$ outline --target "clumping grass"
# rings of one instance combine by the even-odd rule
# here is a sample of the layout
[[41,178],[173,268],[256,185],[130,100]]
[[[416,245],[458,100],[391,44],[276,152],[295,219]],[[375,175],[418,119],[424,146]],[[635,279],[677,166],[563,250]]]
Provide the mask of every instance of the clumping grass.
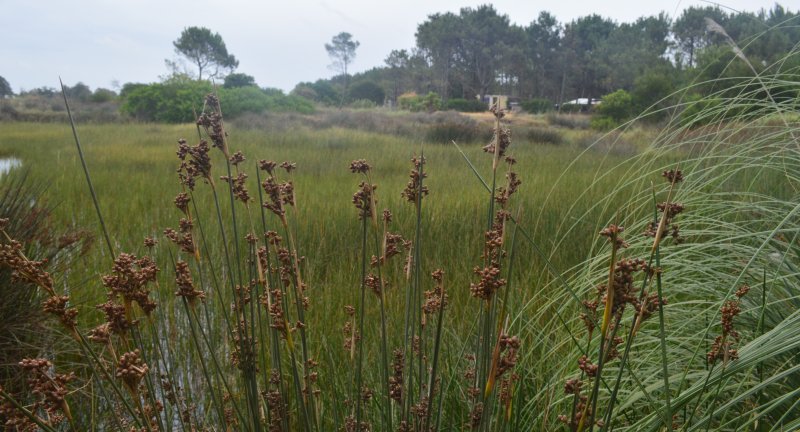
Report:
[[[749,105],[746,118],[723,115],[754,99],[748,94],[713,105],[713,112],[700,112],[702,129],[684,121],[653,136],[636,129],[587,138],[582,145],[543,146],[514,141],[503,112],[494,110],[489,144],[423,145],[418,137],[333,127],[319,131],[293,124],[265,135],[259,127],[226,127],[213,94],[195,125],[79,125],[81,143],[111,242],[110,250],[97,247],[67,279],[68,291],[54,285],[39,265],[22,258],[4,239],[3,265],[26,269],[22,278],[39,288],[55,318],[73,338],[91,372],[75,379],[63,373],[63,354],[22,362],[32,394],[1,392],[6,420],[33,422],[45,430],[55,430],[59,413],[74,430],[137,428],[141,430],[456,430],[792,430],[800,426],[798,353],[800,342],[797,254],[797,186],[800,179],[799,122],[787,104]],[[34,176],[51,179],[61,220],[90,224],[95,218],[78,157],[63,125],[0,124],[1,143],[24,162]],[[37,399],[44,391],[59,397]]]

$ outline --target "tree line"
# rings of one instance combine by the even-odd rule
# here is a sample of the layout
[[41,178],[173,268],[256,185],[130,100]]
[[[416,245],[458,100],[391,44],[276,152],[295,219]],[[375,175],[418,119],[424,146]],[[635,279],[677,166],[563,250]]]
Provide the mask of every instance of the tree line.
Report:
[[[796,48],[800,38],[800,15],[776,4],[772,9],[755,12],[728,12],[715,6],[686,8],[675,20],[664,13],[622,23],[594,14],[561,23],[550,12],[541,12],[537,18],[526,26],[517,25],[490,5],[463,8],[457,13],[450,12],[433,14],[417,27],[415,47],[393,50],[387,56],[383,65],[350,77],[345,73],[315,82],[298,84],[293,93],[334,105],[344,96],[345,82],[351,84],[347,97],[351,100],[365,98],[380,102],[385,98],[396,101],[406,92],[424,94],[435,92],[443,99],[473,99],[491,94],[503,94],[524,99],[544,99],[554,103],[579,98],[599,98],[620,89],[631,91],[664,93],[695,79],[744,72],[726,65],[735,53],[730,46],[730,40],[735,41],[751,63],[761,70],[767,69]],[[784,70],[795,65],[782,64]]]

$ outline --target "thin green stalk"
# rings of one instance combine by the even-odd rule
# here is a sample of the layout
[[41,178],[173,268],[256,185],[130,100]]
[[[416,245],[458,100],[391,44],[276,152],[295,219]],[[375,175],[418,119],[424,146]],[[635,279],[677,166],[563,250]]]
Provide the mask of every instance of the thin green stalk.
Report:
[[366,216],[362,215],[362,253],[360,291],[361,290],[359,310],[359,333],[362,339],[358,343],[358,358],[356,368],[356,385],[354,389],[353,396],[356,402],[356,431],[361,431],[362,402],[361,394],[362,388],[362,372],[363,362],[364,342],[363,338],[364,336],[365,306],[366,285],[365,283],[366,277],[367,257],[367,220]]
[[114,261],[115,255],[105,223],[93,185],[82,149],[75,124],[67,98],[66,94],[66,90],[61,78],[59,78],[62,94],[70,123],[81,163],[90,192],[106,245],[108,249],[111,260]]

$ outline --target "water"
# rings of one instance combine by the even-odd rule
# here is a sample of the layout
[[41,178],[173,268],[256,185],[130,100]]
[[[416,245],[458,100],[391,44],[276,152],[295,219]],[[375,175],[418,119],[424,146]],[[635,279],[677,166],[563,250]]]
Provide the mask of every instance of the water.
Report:
[[0,176],[1,176],[8,172],[12,169],[20,166],[22,161],[16,158],[10,157],[8,158],[0,158]]

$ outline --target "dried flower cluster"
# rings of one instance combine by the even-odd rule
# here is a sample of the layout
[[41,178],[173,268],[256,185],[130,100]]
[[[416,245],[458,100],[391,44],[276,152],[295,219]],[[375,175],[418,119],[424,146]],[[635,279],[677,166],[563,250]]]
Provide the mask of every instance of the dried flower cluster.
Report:
[[229,184],[232,189],[233,194],[235,198],[246,204],[252,199],[246,186],[246,179],[249,177],[244,173],[239,173],[234,177],[232,178],[228,176],[220,176],[221,180]]
[[505,116],[505,110],[501,109],[495,104],[490,109],[490,111],[498,121],[498,125],[495,127],[492,141],[487,145],[483,147],[484,152],[496,155],[496,161],[504,157],[507,150],[511,143],[511,132],[508,128],[501,126],[499,120]]
[[444,272],[440,268],[431,273],[431,276],[434,281],[435,285],[432,290],[424,291],[424,301],[422,307],[423,312],[428,315],[431,315],[439,311],[447,306],[448,298],[447,294],[445,293],[443,280]]
[[141,381],[148,372],[149,370],[147,364],[142,361],[140,351],[137,349],[133,351],[125,353],[120,357],[116,373],[116,377],[122,380],[125,385],[133,395],[138,394],[138,388]]
[[195,146],[189,146],[184,138],[178,141],[178,148],[177,155],[181,162],[177,170],[180,182],[190,190],[194,190],[196,183],[196,178],[200,178],[207,182],[211,182],[211,160],[209,154],[209,147],[207,141],[202,140]]
[[411,159],[413,166],[410,172],[409,177],[410,179],[405,188],[401,193],[401,196],[405,198],[408,202],[415,203],[429,194],[429,190],[423,183],[423,179],[427,177],[427,173],[424,171],[424,167],[426,160],[424,156],[416,157],[416,156]]
[[358,191],[353,195],[352,202],[358,211],[359,219],[363,220],[371,218],[373,214],[373,203],[377,202],[373,195],[377,189],[377,185],[371,184],[367,182],[360,182]]
[[102,283],[109,291],[109,295],[121,297],[126,308],[130,307],[130,304],[135,302],[148,315],[155,309],[156,303],[149,296],[150,292],[148,285],[156,281],[157,274],[159,270],[154,261],[148,255],[138,259],[133,255],[121,252],[114,261],[111,274],[102,277]]
[[178,290],[174,294],[185,299],[193,306],[197,299],[204,300],[205,298],[205,294],[202,290],[197,290],[192,279],[188,264],[184,261],[180,260],[175,263],[175,271],[176,275],[175,279]]
[[[75,373],[64,374],[54,373],[52,362],[41,358],[26,358],[18,363],[25,375],[28,388],[36,400],[28,409],[33,414],[42,412],[46,414],[44,423],[53,426],[60,424],[65,420],[71,418],[70,410],[65,398],[69,392],[66,385],[75,379]],[[7,421],[6,426],[15,426]],[[8,420],[13,420],[16,416],[11,416]]]
[[222,115],[218,97],[214,94],[207,94],[205,104],[209,111],[202,112],[195,123],[202,128],[212,142],[212,146],[221,150],[227,159],[229,156],[229,152],[227,147],[226,138],[227,134],[224,130]]
[[196,254],[196,246],[194,242],[192,231],[193,227],[193,222],[186,218],[181,218],[179,221],[179,232],[171,228],[167,228],[163,231],[164,235],[184,252],[190,254]]
[[749,292],[750,288],[748,285],[742,285],[735,293],[735,299],[725,301],[720,310],[721,318],[722,334],[716,337],[714,342],[710,350],[706,356],[708,364],[713,365],[718,360],[723,360],[723,364],[727,364],[727,362],[738,359],[738,350],[732,347],[734,342],[738,342],[740,338],[739,333],[735,330],[734,323],[735,317],[739,315],[741,311],[741,299]]
[[[260,169],[268,173],[268,177],[263,181],[261,185],[266,194],[267,200],[262,206],[269,210],[284,221],[285,215],[285,205],[295,206],[294,186],[292,181],[278,182],[275,174],[275,170],[277,163],[272,161],[260,160],[259,165]],[[285,168],[288,174],[296,168],[296,164],[288,162],[283,162],[280,166]]]

